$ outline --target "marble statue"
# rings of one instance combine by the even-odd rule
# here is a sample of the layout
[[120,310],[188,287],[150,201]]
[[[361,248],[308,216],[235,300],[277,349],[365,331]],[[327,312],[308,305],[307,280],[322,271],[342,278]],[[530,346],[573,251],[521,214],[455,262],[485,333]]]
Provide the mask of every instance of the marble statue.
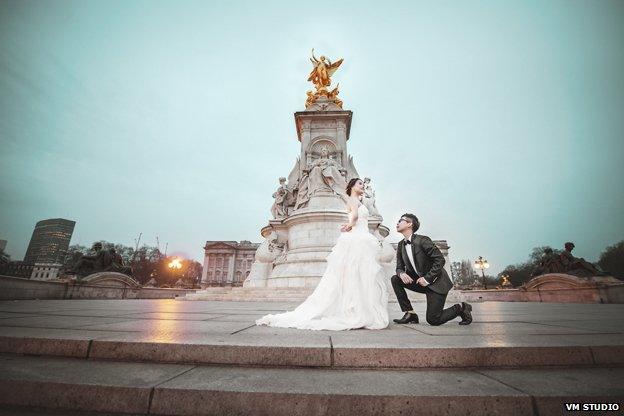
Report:
[[532,276],[537,276],[550,273],[563,273],[573,275],[579,277],[588,277],[605,275],[605,273],[589,262],[582,258],[577,258],[571,254],[575,246],[572,242],[565,242],[564,251],[557,253],[549,247],[545,249],[542,257],[533,271]]
[[74,274],[80,279],[94,273],[106,271],[110,271],[117,272],[132,276],[132,268],[123,264],[123,260],[120,255],[116,252],[114,248],[106,250],[102,248],[102,243],[96,241],[92,246],[93,255],[89,255],[77,253],[72,265],[68,269],[67,274]]
[[364,178],[364,198],[362,201],[369,211],[371,216],[381,216],[376,206],[375,192],[371,184],[371,178]]
[[246,287],[262,287],[266,286],[267,280],[278,257],[285,255],[284,245],[280,245],[277,241],[277,234],[274,232],[270,232],[265,238],[256,251],[254,260],[249,275],[245,281]]
[[313,68],[309,74],[308,81],[312,82],[315,88],[315,92],[310,91],[306,91],[307,97],[305,105],[308,109],[320,98],[333,103],[341,110],[343,102],[337,97],[339,91],[338,86],[328,92],[328,88],[331,84],[331,77],[342,63],[344,59],[340,59],[333,63],[325,56],[321,56],[318,60],[314,55],[314,49],[312,49],[312,58],[310,58]]
[[279,180],[280,185],[276,191],[272,195],[275,200],[271,210],[274,219],[281,218],[287,216],[286,203],[288,192],[286,185],[286,177],[280,177]]
[[333,90],[329,91],[327,96],[329,100],[334,102],[338,107],[342,109],[343,101],[338,98],[337,96],[339,92],[339,83]]
[[583,258],[578,258],[572,255],[572,251],[575,246],[572,242],[566,242],[564,246],[564,251],[561,252],[560,257],[560,262],[565,270],[565,273],[580,277],[601,276],[607,274]]
[[317,193],[324,190],[329,191],[340,196],[344,194],[346,187],[346,172],[339,163],[330,157],[328,149],[323,147],[319,158],[315,160],[303,170],[302,180],[300,182],[297,201],[295,205],[295,210],[305,206],[311,197]]
[[313,68],[307,80],[312,82],[318,91],[327,89],[325,88],[331,85],[331,77],[342,63],[344,59],[340,59],[332,64],[330,60],[324,56],[320,56],[320,60],[314,56],[314,49],[312,49],[312,58],[310,58]]
[[[308,91],[305,109],[294,114],[296,132],[300,147],[295,163],[285,181],[281,177],[279,186],[273,193],[272,217],[260,231],[264,240],[258,248],[250,273],[244,283],[244,287],[268,287],[315,288],[327,266],[327,256],[335,245],[346,218],[345,203],[346,187],[349,180],[360,177],[348,149],[353,111],[344,110],[339,95],[339,84],[332,85],[332,76],[342,63],[343,59],[333,62],[322,55],[318,60],[313,53],[312,60],[313,67],[307,79],[315,85],[313,91]],[[371,214],[368,223],[369,230],[380,242],[379,256],[385,272],[390,277],[394,272],[395,249],[386,239],[390,230],[382,224],[383,220],[376,207],[375,191],[368,179],[365,200]]]

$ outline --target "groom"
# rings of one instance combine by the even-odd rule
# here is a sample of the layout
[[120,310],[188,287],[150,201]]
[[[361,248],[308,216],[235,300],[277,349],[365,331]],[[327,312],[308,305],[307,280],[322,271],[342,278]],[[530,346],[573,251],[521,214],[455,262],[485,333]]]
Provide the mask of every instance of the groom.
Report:
[[405,290],[406,289],[426,294],[427,303],[426,319],[429,324],[435,326],[440,325],[457,317],[461,317],[460,325],[467,325],[472,322],[471,305],[465,302],[443,309],[447,295],[453,285],[444,268],[445,259],[440,251],[429,237],[415,234],[420,225],[417,217],[412,214],[404,214],[398,222],[395,229],[405,237],[398,243],[396,274],[391,279],[392,285],[400,306],[405,315],[400,319],[393,319],[397,324],[419,323],[418,315],[414,312]]

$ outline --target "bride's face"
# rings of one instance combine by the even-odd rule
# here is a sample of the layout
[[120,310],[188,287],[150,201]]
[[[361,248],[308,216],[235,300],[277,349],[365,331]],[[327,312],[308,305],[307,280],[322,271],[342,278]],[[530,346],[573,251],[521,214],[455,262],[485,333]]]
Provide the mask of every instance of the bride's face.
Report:
[[352,188],[352,194],[353,194],[357,196],[362,195],[364,191],[364,183],[360,180],[358,180],[354,185]]

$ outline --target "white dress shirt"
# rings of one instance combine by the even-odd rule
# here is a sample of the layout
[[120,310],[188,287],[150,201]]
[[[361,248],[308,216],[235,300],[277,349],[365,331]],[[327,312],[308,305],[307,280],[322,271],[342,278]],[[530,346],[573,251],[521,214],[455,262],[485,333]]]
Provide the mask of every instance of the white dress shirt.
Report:
[[[404,248],[408,257],[413,268],[420,277],[422,277],[420,271],[417,270],[413,256],[413,253],[411,241],[410,240],[410,244],[404,244]],[[423,276],[423,280],[427,283],[427,286],[429,283]],[[405,240],[406,242],[409,240]]]

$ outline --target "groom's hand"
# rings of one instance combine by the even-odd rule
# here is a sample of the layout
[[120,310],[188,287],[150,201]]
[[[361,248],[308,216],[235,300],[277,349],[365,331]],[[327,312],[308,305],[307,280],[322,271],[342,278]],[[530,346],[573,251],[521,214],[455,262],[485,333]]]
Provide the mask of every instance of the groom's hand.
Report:
[[424,287],[424,286],[428,286],[429,284],[423,277],[419,277],[417,281],[418,284]]
[[414,282],[414,280],[406,273],[401,273],[399,276],[402,281],[406,284],[410,284]]

